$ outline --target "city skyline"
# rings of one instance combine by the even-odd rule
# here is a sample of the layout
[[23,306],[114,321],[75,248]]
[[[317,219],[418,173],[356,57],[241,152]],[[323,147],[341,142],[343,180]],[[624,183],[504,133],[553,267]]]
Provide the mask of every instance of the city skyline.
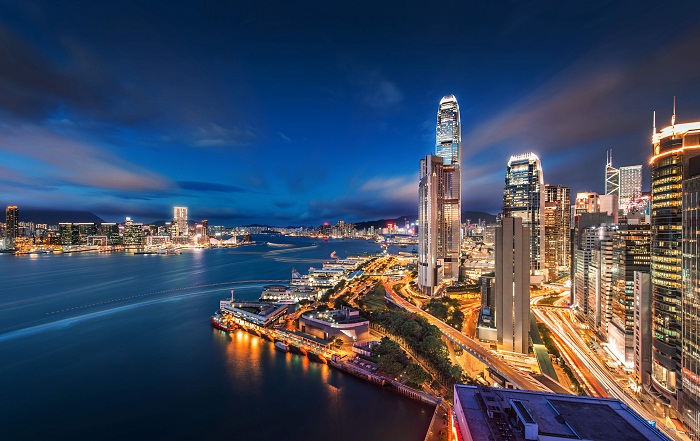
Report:
[[[598,3],[547,8],[514,3],[506,7],[451,4],[451,14],[426,6],[332,7],[321,5],[265,7],[250,5],[214,9],[201,6],[94,5],[66,10],[50,4],[1,4],[0,33],[6,43],[0,69],[0,116],[1,204],[33,208],[72,208],[90,211],[111,222],[133,215],[145,222],[162,219],[174,205],[197,207],[198,216],[219,224],[313,225],[342,218],[350,222],[415,214],[418,180],[414,160],[431,152],[434,144],[434,100],[453,93],[461,103],[464,145],[463,209],[498,213],[503,161],[520,151],[534,151],[542,160],[548,184],[569,186],[572,192],[602,191],[599,173],[572,173],[576,168],[599,170],[603,150],[614,149],[617,167],[644,163],[644,189],[648,189],[647,155],[653,110],[657,111],[659,127],[671,118],[673,95],[677,95],[678,122],[697,120],[700,110],[691,106],[700,95],[700,64],[687,55],[700,46],[700,38],[692,33],[669,34],[658,23],[659,14],[675,16],[678,29],[692,29],[690,4],[633,6]],[[450,69],[427,69],[443,60],[450,60]],[[446,41],[444,28],[456,30]],[[678,63],[683,70],[665,68]]]

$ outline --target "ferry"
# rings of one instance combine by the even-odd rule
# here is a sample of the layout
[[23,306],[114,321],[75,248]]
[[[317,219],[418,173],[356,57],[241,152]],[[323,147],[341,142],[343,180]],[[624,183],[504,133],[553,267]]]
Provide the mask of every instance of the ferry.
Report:
[[274,344],[276,349],[278,349],[284,352],[289,352],[289,346],[283,342],[281,341],[276,341]]

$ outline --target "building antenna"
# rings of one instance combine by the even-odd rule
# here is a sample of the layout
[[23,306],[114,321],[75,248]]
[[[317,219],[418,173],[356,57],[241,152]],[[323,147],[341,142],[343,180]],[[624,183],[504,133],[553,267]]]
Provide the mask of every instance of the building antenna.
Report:
[[656,115],[654,110],[653,113],[653,128],[652,139],[657,132],[656,129]]
[[671,125],[674,126],[675,126],[676,116],[676,96],[674,96],[673,105],[673,113],[671,121]]

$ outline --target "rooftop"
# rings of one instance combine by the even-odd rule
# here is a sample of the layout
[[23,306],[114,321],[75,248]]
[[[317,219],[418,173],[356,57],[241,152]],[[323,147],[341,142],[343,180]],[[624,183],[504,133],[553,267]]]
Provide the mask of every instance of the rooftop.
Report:
[[357,310],[346,307],[340,310],[333,310],[321,312],[315,310],[302,314],[302,317],[310,318],[334,324],[350,324],[366,322],[368,320],[357,314]]
[[231,305],[232,308],[250,313],[255,314],[261,317],[266,317],[276,312],[282,308],[286,308],[286,306],[275,305],[270,303],[254,302],[233,302]]
[[466,422],[466,427],[460,427],[461,432],[469,431],[472,439],[491,439],[496,440],[505,439],[517,441],[546,439],[551,440],[581,440],[602,441],[607,440],[628,441],[667,440],[667,438],[619,400],[518,390],[500,389],[478,386],[455,385],[455,409],[457,420]]

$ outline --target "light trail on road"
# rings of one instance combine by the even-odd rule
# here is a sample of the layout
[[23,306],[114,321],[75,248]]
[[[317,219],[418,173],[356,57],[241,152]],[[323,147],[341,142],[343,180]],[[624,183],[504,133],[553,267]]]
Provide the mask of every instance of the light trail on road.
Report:
[[465,350],[491,368],[508,381],[518,388],[526,390],[543,391],[550,391],[527,374],[517,369],[506,362],[499,356],[490,350],[487,349],[477,342],[438,319],[417,307],[396,294],[388,284],[384,281],[384,285],[389,301],[406,310],[424,318],[431,324],[436,326],[447,338],[461,346]]
[[[548,326],[551,331],[555,333],[565,348],[575,355],[581,365],[586,369],[599,385],[603,387],[606,395],[621,401],[639,415],[646,420],[658,421],[657,416],[643,407],[636,398],[627,394],[600,359],[593,353],[570,320],[566,318],[564,309],[549,309],[545,310],[536,306],[540,298],[530,300],[532,309],[537,318]],[[669,431],[662,420],[656,427],[671,439],[680,441],[677,435]]]

